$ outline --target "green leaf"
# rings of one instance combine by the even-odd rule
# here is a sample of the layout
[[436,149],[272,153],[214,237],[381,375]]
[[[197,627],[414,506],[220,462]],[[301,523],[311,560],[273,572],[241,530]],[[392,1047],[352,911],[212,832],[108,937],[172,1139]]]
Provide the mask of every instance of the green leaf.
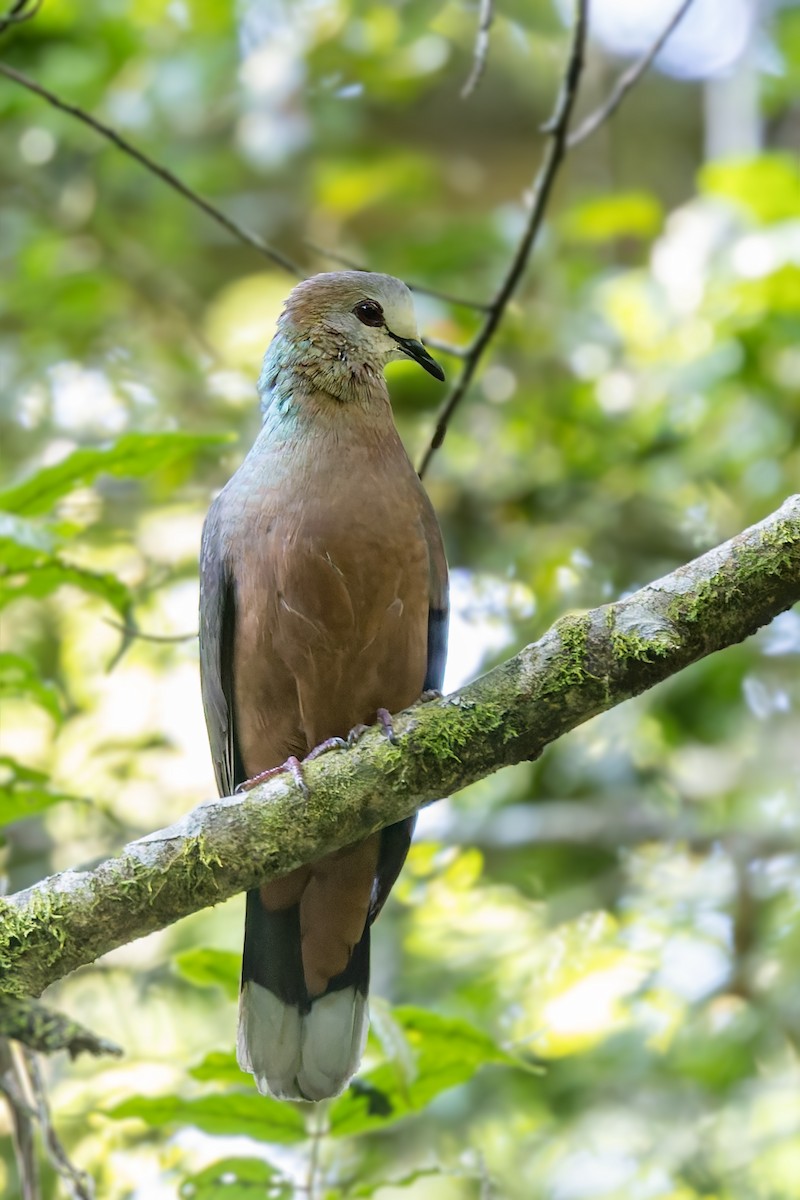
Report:
[[96,572],[68,563],[57,557],[51,557],[12,575],[0,574],[0,608],[20,598],[27,597],[40,599],[65,585],[70,585],[105,600],[125,618],[132,607],[132,596],[127,587],[112,574]]
[[354,1080],[347,1092],[332,1103],[329,1114],[331,1134],[344,1136],[386,1126],[425,1107],[437,1095],[449,1088],[468,1081],[482,1065],[493,1062],[511,1064],[515,1061],[488,1036],[465,1021],[455,1018],[446,1018],[425,1010],[407,1007],[393,1010],[392,1015],[403,1035],[411,1058],[410,1070],[405,1055],[384,1063]]
[[108,447],[76,449],[59,463],[43,468],[17,485],[0,493],[0,509],[20,515],[40,515],[50,511],[57,501],[77,488],[91,483],[98,475],[108,474],[120,477],[144,477],[184,459],[193,457],[201,450],[228,442],[230,438],[224,435],[198,435],[179,432],[129,433]]
[[261,1159],[237,1157],[231,1157],[216,1161],[201,1171],[185,1178],[178,1189],[181,1200],[262,1200],[267,1194],[275,1200],[293,1195],[293,1188],[273,1166]]
[[152,1128],[159,1128],[166,1125],[191,1125],[209,1134],[249,1136],[261,1141],[283,1144],[291,1144],[304,1140],[306,1135],[304,1119],[300,1110],[287,1103],[262,1096],[254,1091],[249,1093],[239,1092],[226,1092],[190,1099],[174,1095],[156,1096],[133,1096],[107,1111],[107,1115],[117,1119],[137,1118]]
[[793,155],[774,153],[751,158],[734,158],[708,163],[699,172],[699,186],[701,191],[733,201],[736,205],[754,215],[760,222],[769,223],[796,218],[800,210],[800,163]]
[[657,199],[647,192],[632,191],[593,198],[571,208],[560,221],[564,235],[577,241],[590,242],[602,242],[623,237],[652,238],[659,232],[663,222],[663,210]]
[[9,652],[0,652],[0,702],[3,698],[24,699],[29,700],[45,710],[57,724],[62,722],[63,716],[60,700],[57,690],[51,682],[41,679],[37,666],[32,660]]
[[49,528],[5,512],[0,512],[0,564],[8,572],[24,569],[40,561],[43,555],[53,555],[57,545],[57,539]]
[[66,801],[75,802],[84,798],[55,790],[50,787],[50,776],[46,773],[26,766],[9,756],[2,755],[0,759],[0,827],[31,817],[59,803]]
[[174,967],[181,976],[198,987],[221,987],[229,998],[234,999],[238,996],[241,967],[241,955],[234,952],[205,947],[198,947],[179,953],[174,960]]
[[378,1191],[410,1188],[420,1180],[429,1179],[436,1179],[441,1181],[443,1177],[454,1179],[475,1179],[475,1174],[464,1171],[460,1172],[445,1170],[440,1167],[429,1167],[416,1169],[397,1178],[382,1179],[360,1185],[348,1192],[348,1196],[361,1198],[370,1197]]
[[190,1077],[206,1083],[212,1081],[223,1085],[244,1088],[252,1087],[251,1077],[242,1071],[233,1052],[217,1051],[211,1051],[197,1064],[189,1070]]
[[800,314],[800,266],[787,263],[777,270],[757,279],[741,280],[735,287],[735,296],[741,311],[761,318],[766,313],[782,314],[788,316]]
[[94,571],[65,561],[56,551],[60,540],[52,528],[6,512],[0,512],[0,608],[22,597],[42,598],[64,585],[71,585],[105,600],[125,618],[132,607],[132,597],[128,588],[114,576],[108,573]]

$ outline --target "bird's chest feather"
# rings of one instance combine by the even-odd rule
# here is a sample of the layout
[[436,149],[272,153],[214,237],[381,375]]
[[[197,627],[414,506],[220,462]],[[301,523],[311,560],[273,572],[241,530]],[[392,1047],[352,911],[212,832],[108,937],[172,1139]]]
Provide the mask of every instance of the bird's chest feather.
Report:
[[266,697],[281,678],[294,681],[302,723],[312,741],[370,718],[378,706],[397,710],[414,700],[421,691],[426,668],[429,595],[429,552],[422,520],[419,486],[405,455],[380,459],[352,451],[331,459],[320,456],[302,472],[290,472],[260,495],[251,492],[238,525],[236,581],[236,643],[237,679],[253,697]]

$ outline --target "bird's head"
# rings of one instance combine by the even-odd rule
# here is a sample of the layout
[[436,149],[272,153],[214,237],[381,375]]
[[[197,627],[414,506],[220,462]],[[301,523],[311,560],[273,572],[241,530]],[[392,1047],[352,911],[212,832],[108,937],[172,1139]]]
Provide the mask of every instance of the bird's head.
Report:
[[377,376],[391,360],[411,358],[437,379],[444,381],[444,371],[425,349],[419,338],[411,293],[403,282],[388,275],[354,271],[343,271],[315,275],[296,286],[289,296],[278,329],[298,346],[306,347],[312,362],[322,370],[327,366],[338,373],[351,372],[354,377],[363,371]]

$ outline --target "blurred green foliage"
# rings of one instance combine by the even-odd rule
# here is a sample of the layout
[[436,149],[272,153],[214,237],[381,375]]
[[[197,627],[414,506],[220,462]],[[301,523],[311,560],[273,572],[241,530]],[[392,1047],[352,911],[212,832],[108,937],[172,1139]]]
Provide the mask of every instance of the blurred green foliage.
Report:
[[[375,937],[373,1027],[362,1075],[328,1110],[308,1112],[259,1097],[232,1058],[242,904],[199,914],[66,979],[48,998],[127,1050],[124,1062],[48,1062],[56,1123],[71,1153],[109,1199],[243,1200],[258,1196],[501,1197],[556,1200],[792,1200],[800,1177],[800,813],[798,791],[799,615],[791,612],[756,637],[579,729],[535,763],[509,770],[431,808]],[[0,498],[1,703],[0,814],[8,888],[22,888],[50,871],[93,861],[172,819],[213,792],[196,669],[196,556],[203,513],[258,427],[254,380],[282,298],[293,282],[91,131],[4,80],[0,89],[0,446],[8,482]],[[570,157],[534,261],[427,480],[446,538],[453,576],[452,684],[509,655],[565,611],[600,604],[667,571],[775,509],[800,479],[799,10],[786,4],[768,31],[779,70],[762,78],[765,152],[754,157],[702,162],[703,87],[650,74],[610,124]],[[514,247],[566,36],[549,3],[499,3],[485,77],[468,103],[458,97],[470,67],[477,11],[450,0],[219,5],[208,0],[47,0],[36,18],[3,38],[9,62],[111,124],[223,209],[312,271],[333,265],[311,245],[470,299],[489,298]],[[390,375],[397,420],[412,455],[421,456],[442,394],[435,382],[404,365]],[[419,294],[423,333],[465,344],[478,321],[471,310]],[[601,101],[618,66],[592,45],[579,116]],[[18,1200],[9,1139],[0,1150],[0,1191]],[[133,622],[176,643],[135,640],[115,627]],[[45,1195],[62,1194],[45,1170]]]

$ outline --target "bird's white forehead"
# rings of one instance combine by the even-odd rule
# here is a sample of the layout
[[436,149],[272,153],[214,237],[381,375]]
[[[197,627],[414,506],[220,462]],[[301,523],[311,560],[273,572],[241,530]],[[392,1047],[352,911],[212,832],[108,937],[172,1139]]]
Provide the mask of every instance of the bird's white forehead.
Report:
[[[294,320],[302,325],[312,325],[328,317],[349,315],[359,302],[369,299],[377,301],[383,309],[387,328],[400,337],[417,337],[417,327],[412,298],[407,286],[397,278],[382,274],[352,271],[317,274],[297,285],[287,300],[286,308]],[[364,325],[364,332],[371,327]]]
[[390,331],[402,337],[417,337],[417,324],[412,297],[408,287],[401,281],[392,276],[363,272],[361,281],[364,299],[372,299],[380,303],[384,311],[386,324]]

